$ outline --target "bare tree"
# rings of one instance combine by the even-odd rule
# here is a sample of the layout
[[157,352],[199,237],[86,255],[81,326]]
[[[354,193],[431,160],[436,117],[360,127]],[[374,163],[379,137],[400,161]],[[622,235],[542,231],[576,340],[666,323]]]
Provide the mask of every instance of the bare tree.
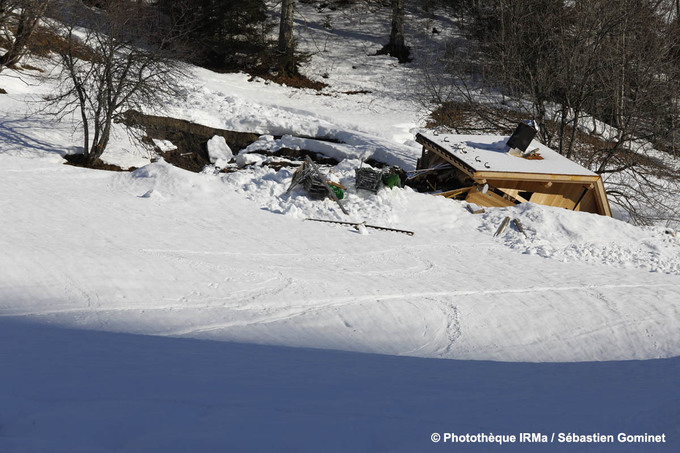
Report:
[[[0,2],[0,29],[3,33],[0,37],[7,49],[5,53],[0,56],[0,72],[3,67],[11,66],[19,62],[19,61],[25,53],[27,45],[40,20],[43,16],[49,4],[50,0],[4,0]],[[15,22],[15,31],[11,32],[9,25],[11,17],[17,9],[19,14]]]
[[[163,41],[163,36],[155,36],[157,20],[153,9],[144,4],[107,0],[104,10],[84,8],[69,11],[72,21],[56,30],[68,44],[58,52],[61,65],[61,90],[47,99],[50,104],[58,107],[58,112],[62,117],[72,114],[79,116],[83,135],[83,152],[86,166],[94,166],[108,145],[114,119],[125,109],[147,107],[169,96],[176,95],[175,81],[182,73],[179,63],[163,50],[167,43]],[[76,19],[86,24],[86,28],[76,27]]]

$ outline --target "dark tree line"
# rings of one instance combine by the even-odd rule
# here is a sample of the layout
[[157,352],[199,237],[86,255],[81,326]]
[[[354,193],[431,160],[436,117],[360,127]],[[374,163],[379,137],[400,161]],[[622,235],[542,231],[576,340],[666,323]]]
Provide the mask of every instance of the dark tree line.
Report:
[[[258,66],[267,70],[273,70],[284,76],[295,76],[299,74],[298,67],[306,57],[298,51],[295,36],[295,19],[297,0],[280,0],[277,7],[279,12],[278,27],[278,37],[274,43],[269,41],[270,31],[273,25],[269,19],[268,10],[272,5],[262,0],[158,0],[156,4],[162,11],[172,17],[174,22],[179,22],[186,37],[184,42],[194,63],[220,69],[252,69]],[[391,7],[391,29],[389,41],[381,51],[399,59],[400,62],[410,61],[410,50],[405,41],[404,28],[404,0],[388,0]],[[336,2],[339,7],[353,3],[357,0],[341,0]],[[384,3],[379,0],[358,0],[366,3]]]
[[159,0],[154,4],[173,26],[177,38],[174,42],[180,52],[178,56],[193,63],[217,69],[237,69],[255,66],[265,57],[268,46],[268,35],[271,25],[268,20],[267,7],[264,0]]
[[[148,1],[126,0],[81,0],[81,4],[91,9],[107,10],[116,5],[142,5],[147,9],[152,9],[164,17],[158,27],[172,27],[172,47],[179,59],[218,70],[273,70],[287,76],[298,75],[298,67],[305,56],[297,51],[294,27],[297,0],[281,0],[277,2],[262,0],[154,0]],[[8,50],[0,56],[0,67],[15,64],[22,56],[33,31],[49,5],[50,0],[0,0],[0,25],[11,23],[12,27],[3,27],[10,32],[0,37],[0,44]],[[340,7],[359,2],[391,6],[391,30],[388,42],[380,52],[396,57],[401,62],[410,61],[410,49],[405,40],[405,0],[335,0],[336,7]],[[80,2],[55,0],[61,9]],[[272,41],[270,33],[278,20],[278,39]],[[279,19],[273,19],[278,13]]]

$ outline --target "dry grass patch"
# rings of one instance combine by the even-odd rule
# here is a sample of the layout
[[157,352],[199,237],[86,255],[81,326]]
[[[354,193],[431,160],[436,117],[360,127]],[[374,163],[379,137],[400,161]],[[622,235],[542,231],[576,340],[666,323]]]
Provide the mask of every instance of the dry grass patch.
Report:
[[[49,57],[51,53],[66,53],[69,49],[69,44],[68,40],[46,27],[37,27],[32,35],[27,47],[29,51],[32,55],[45,58]],[[88,47],[81,43],[73,42],[71,50],[76,58],[86,61],[92,61],[95,57],[95,53]]]

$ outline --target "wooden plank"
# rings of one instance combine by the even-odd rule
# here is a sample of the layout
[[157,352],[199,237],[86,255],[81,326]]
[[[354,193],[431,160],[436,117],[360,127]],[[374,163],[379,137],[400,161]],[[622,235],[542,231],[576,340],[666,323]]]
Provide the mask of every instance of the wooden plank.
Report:
[[528,238],[528,236],[525,231],[522,224],[521,224],[520,220],[515,218],[512,221],[516,227],[525,237],[526,238]]
[[469,203],[473,203],[481,206],[490,207],[505,207],[514,206],[516,203],[501,196],[497,194],[490,190],[485,193],[485,194],[480,191],[472,189],[468,194],[465,201]]
[[510,217],[508,216],[506,216],[502,222],[499,227],[494,234],[493,237],[496,237],[500,235],[503,231],[510,221]]
[[565,190],[561,193],[551,193],[549,194],[536,192],[531,196],[530,201],[538,204],[563,208],[571,210],[575,207],[584,190],[582,185],[573,185],[576,186]]
[[590,176],[584,175],[561,175],[553,174],[531,173],[494,172],[485,171],[474,173],[473,177],[476,181],[484,179],[491,180],[523,181],[542,182],[559,182],[586,183],[596,183],[599,178],[597,175]]
[[512,188],[514,189],[505,188],[500,186],[494,185],[496,187],[503,192],[514,198],[515,198],[518,196],[519,192],[519,191],[520,190]]
[[473,214],[481,214],[486,212],[485,209],[475,204],[468,204],[467,207],[468,211]]
[[435,193],[432,195],[441,196],[442,196],[446,198],[453,198],[455,197],[463,194],[470,191],[474,186],[469,186],[471,187],[466,187],[439,193]]
[[610,207],[605,188],[601,177],[598,177],[598,179],[595,183],[595,190],[594,192],[599,214],[608,216],[612,217],[611,207]]
[[508,193],[512,193],[509,191],[524,192],[528,192],[535,193],[533,192],[548,193],[558,193],[565,188],[560,185],[571,184],[580,184],[578,183],[564,183],[527,181],[517,180],[502,180],[490,179],[486,181],[491,185],[498,188]]
[[[527,202],[528,200],[523,197],[519,195],[520,190],[516,189],[512,189],[500,188],[498,189],[512,198],[520,202]],[[523,192],[526,190],[522,190]]]
[[575,204],[572,200],[571,207],[567,206],[570,204],[565,202],[565,197],[560,194],[548,194],[535,192],[530,198],[530,202],[542,205],[567,208],[571,208]]

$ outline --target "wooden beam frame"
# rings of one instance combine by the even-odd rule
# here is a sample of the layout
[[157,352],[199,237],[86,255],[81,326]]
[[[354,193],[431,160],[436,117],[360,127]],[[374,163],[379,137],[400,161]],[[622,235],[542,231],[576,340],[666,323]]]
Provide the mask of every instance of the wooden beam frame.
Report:
[[[599,175],[588,175],[506,172],[484,171],[478,171],[458,158],[445,148],[418,133],[415,140],[423,146],[423,151],[428,151],[452,165],[477,184],[482,185],[491,180],[497,183],[489,185],[498,191],[502,191],[503,187],[497,182],[502,181],[524,183],[534,183],[544,185],[546,189],[550,189],[555,183],[582,184],[586,189],[578,199],[572,199],[577,203],[571,208],[576,210],[588,192],[592,190],[597,208],[597,213],[612,217],[611,210],[602,179]],[[469,187],[447,192],[438,195],[453,197],[461,195],[467,190],[468,197],[480,199],[478,204],[483,204],[484,199],[494,198],[494,204],[501,201],[492,196],[483,197],[473,194],[474,187],[471,191]],[[513,198],[515,202],[525,201],[520,197],[516,198],[507,193],[502,193],[506,200]],[[546,193],[541,190],[534,190],[533,192]],[[549,191],[550,193],[559,194]]]
[[514,180],[523,181],[540,182],[545,184],[558,182],[581,183],[585,184],[590,183],[595,183],[601,178],[597,175],[567,175],[536,173],[524,173],[502,172],[493,172],[483,171],[473,173],[473,180],[478,181],[483,179],[504,180],[512,181]]

